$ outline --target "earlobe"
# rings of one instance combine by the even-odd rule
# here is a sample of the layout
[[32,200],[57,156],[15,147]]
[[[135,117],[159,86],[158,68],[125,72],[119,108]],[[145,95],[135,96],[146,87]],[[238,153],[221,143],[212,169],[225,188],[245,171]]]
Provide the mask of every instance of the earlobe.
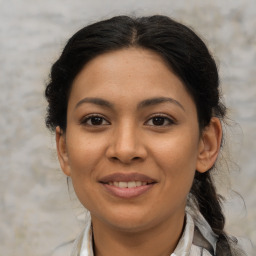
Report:
[[214,117],[212,118],[211,119],[210,124],[203,130],[199,144],[199,148],[197,162],[197,171],[202,173],[208,171],[214,164],[218,156],[218,154],[220,150],[222,135],[222,129],[221,124],[219,118],[215,117]]
[[71,170],[70,169],[68,155],[67,151],[65,135],[64,133],[58,125],[56,128],[56,143],[58,158],[62,171],[68,176],[72,175],[71,174]]

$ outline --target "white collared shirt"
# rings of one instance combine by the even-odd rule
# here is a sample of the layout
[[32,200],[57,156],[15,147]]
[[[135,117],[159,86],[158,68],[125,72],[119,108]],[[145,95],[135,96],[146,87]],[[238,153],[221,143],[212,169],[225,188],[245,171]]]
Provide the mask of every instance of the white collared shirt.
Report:
[[[199,212],[195,213],[197,214],[196,219],[193,218],[190,213],[186,212],[186,222],[184,231],[182,236],[178,243],[177,247],[174,251],[170,256],[210,256],[215,255],[216,247],[217,237],[207,222]],[[76,240],[75,240],[71,256],[94,256],[92,245],[92,234],[91,223],[90,218],[87,222],[84,230]]]

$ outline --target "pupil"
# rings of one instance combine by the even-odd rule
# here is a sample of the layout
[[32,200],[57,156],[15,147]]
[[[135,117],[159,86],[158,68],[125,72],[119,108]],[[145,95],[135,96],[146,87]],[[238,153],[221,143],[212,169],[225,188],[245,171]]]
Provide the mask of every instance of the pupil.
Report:
[[164,124],[164,120],[166,120],[162,117],[154,117],[153,120],[153,124],[156,125],[163,125]]
[[92,125],[101,125],[102,123],[102,118],[100,117],[92,117],[91,120]]

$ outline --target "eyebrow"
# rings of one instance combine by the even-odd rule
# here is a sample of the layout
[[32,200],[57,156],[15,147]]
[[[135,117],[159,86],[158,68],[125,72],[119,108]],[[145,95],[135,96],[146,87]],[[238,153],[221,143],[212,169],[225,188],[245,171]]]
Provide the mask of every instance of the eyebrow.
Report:
[[[168,97],[154,97],[156,98],[152,98],[144,100],[138,104],[137,109],[145,108],[146,107],[164,103],[168,102],[174,104],[178,106],[183,110],[185,111],[185,109],[182,104],[178,101],[172,98]],[[76,104],[75,109],[79,107],[81,105],[85,103],[90,103],[101,106],[106,107],[112,109],[114,108],[114,104],[113,104],[108,101],[101,98],[89,98],[89,97],[81,100]]]
[[100,98],[85,98],[81,100],[76,104],[75,109],[79,107],[81,105],[85,103],[90,103],[95,104],[101,106],[103,106],[109,108],[114,108],[114,105],[108,101],[105,100]]
[[178,101],[172,98],[168,97],[155,97],[157,98],[152,98],[144,100],[138,104],[138,108],[142,108],[155,105],[163,103],[169,102],[178,106],[184,111],[185,111],[185,109],[182,104]]

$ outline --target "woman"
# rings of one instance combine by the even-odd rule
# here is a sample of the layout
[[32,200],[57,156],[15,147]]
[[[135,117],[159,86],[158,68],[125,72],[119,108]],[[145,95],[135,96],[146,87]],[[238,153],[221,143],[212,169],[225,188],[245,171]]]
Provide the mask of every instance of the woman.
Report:
[[99,256],[112,255],[170,255],[174,256],[215,255],[243,255],[236,245],[236,240],[228,236],[224,231],[225,219],[221,206],[221,198],[217,193],[211,176],[221,147],[222,137],[221,121],[225,118],[225,107],[220,100],[218,72],[214,61],[202,40],[189,28],[165,16],[134,18],[119,16],[87,26],[79,31],[69,40],[60,57],[53,66],[51,72],[51,79],[47,86],[45,94],[49,104],[46,121],[47,127],[56,132],[56,142],[59,161],[63,172],[71,178],[77,197],[85,208],[89,210],[91,218],[81,235],[77,238],[72,255],[94,255]]

